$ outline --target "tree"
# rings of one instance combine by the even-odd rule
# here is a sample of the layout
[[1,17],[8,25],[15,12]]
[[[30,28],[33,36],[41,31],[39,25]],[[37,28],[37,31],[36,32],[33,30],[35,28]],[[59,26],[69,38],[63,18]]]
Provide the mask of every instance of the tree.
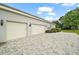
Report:
[[64,29],[73,29],[73,28],[77,29],[79,24],[79,8],[77,8],[75,9],[70,11],[63,16],[62,17],[61,16],[59,20],[61,21],[62,27]]
[[53,21],[53,23],[54,23],[56,28],[61,28],[61,23],[58,22],[60,21]]

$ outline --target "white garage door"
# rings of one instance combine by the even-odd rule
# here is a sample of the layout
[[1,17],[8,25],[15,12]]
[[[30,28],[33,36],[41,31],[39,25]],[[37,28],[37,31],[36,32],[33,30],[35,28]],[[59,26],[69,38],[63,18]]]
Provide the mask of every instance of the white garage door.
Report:
[[32,25],[31,28],[32,33],[31,31],[32,34],[38,34],[46,32],[45,31],[45,26],[39,25]]
[[7,22],[7,27],[6,25],[7,28],[7,32],[6,30],[7,34],[7,40],[16,39],[26,37],[27,31],[27,26],[26,25],[28,24],[14,22]]

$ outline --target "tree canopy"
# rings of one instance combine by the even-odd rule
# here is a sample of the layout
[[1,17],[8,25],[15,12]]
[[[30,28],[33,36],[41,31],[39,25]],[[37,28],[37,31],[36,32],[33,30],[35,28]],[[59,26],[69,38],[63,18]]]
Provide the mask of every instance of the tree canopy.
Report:
[[65,15],[60,17],[59,21],[60,21],[63,29],[70,29],[74,28],[77,29],[79,24],[79,8],[77,8],[75,9],[70,11],[65,14]]

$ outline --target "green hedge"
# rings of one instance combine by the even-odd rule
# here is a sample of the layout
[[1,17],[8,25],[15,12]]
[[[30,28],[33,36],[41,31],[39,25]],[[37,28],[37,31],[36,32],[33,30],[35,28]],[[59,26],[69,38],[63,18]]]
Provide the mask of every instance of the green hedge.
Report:
[[52,28],[51,30],[47,30],[44,32],[48,33],[52,33],[59,32],[62,30],[59,28]]
[[52,28],[51,31],[54,32],[60,32],[62,30],[59,28]]
[[46,30],[45,33],[52,33],[52,31],[50,30]]

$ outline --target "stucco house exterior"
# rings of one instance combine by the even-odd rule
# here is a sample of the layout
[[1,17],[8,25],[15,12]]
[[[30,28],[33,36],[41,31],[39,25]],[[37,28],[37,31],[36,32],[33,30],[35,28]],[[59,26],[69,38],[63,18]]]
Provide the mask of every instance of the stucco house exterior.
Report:
[[6,42],[7,40],[11,40],[21,38],[27,38],[29,36],[38,34],[46,32],[44,31],[50,27],[50,22],[43,19],[39,17],[32,15],[20,10],[14,8],[9,6],[3,5],[5,4],[0,4],[0,42]]
[[54,20],[52,23],[51,21],[50,28],[56,28],[56,24]]

